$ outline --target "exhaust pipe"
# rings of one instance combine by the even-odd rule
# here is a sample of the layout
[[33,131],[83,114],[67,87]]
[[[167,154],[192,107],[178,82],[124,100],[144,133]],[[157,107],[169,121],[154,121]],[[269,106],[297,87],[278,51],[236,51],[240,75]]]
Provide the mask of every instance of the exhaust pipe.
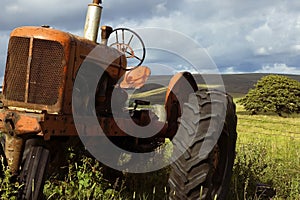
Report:
[[110,35],[113,31],[113,28],[109,26],[102,26],[101,29],[101,44],[108,46],[107,45],[108,39]]
[[99,25],[101,17],[102,10],[102,6],[100,4],[103,2],[100,0],[93,0],[93,3],[88,5],[88,8],[87,12],[85,25],[84,30],[84,38],[85,38],[92,41],[97,42],[97,38],[98,34]]

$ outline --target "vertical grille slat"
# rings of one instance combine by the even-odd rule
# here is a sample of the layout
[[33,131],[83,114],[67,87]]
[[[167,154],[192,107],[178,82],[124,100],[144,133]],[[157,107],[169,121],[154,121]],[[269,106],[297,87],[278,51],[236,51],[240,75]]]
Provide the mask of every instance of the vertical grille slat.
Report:
[[[62,45],[55,41],[37,39],[33,39],[32,54],[29,73],[28,103],[47,105],[54,105],[57,103],[59,96],[59,91],[63,81],[64,73],[63,74],[65,60],[64,59],[64,49]],[[8,56],[6,69],[5,88],[4,94],[5,94],[7,100],[25,102],[26,88],[26,82],[28,61],[28,57],[30,54],[30,38],[18,37],[12,37],[9,43]]]

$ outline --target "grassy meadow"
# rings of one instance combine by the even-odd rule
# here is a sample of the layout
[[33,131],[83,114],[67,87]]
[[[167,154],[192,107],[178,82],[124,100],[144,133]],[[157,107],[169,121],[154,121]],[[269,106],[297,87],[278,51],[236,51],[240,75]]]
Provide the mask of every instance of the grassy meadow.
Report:
[[262,184],[267,186],[265,187],[270,189],[265,189],[265,193],[276,191],[275,199],[300,199],[300,115],[294,115],[283,117],[272,114],[250,115],[245,111],[241,105],[237,104],[238,126],[237,125],[238,136],[236,152],[237,152],[234,169],[234,174],[231,186],[231,194],[234,199],[246,199],[261,198],[265,195],[261,193],[255,194]]

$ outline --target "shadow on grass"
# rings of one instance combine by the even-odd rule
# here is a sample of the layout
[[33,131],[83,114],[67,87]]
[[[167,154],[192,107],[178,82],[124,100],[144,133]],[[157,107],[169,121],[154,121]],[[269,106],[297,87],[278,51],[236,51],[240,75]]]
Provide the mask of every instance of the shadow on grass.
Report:
[[236,114],[239,115],[251,115],[251,113],[247,111],[237,111]]

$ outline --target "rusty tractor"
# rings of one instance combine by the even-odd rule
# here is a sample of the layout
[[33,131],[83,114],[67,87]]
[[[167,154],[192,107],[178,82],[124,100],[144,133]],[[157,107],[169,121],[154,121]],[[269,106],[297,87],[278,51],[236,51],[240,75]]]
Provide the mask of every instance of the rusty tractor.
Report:
[[[11,32],[8,46],[6,66],[3,87],[2,105],[0,111],[0,128],[2,136],[0,151],[5,163],[22,185],[18,195],[18,199],[41,199],[46,174],[51,166],[55,164],[58,159],[62,145],[73,138],[78,138],[78,132],[83,130],[85,137],[105,137],[109,138],[122,148],[129,149],[138,152],[148,152],[158,147],[167,138],[171,139],[174,146],[169,183],[170,190],[169,199],[199,199],[200,189],[203,199],[225,199],[228,192],[235,154],[236,130],[237,121],[234,104],[231,96],[223,92],[210,89],[199,89],[196,82],[191,73],[187,72],[180,72],[171,79],[167,88],[164,107],[167,118],[162,122],[150,109],[139,105],[150,105],[146,100],[136,100],[134,108],[128,109],[124,105],[128,98],[125,88],[141,88],[150,74],[150,69],[145,66],[141,66],[145,57],[145,46],[139,35],[129,29],[123,28],[113,29],[108,26],[101,26],[101,42],[97,44],[97,38],[102,8],[100,0],[94,0],[88,7],[87,17],[83,37],[77,36],[45,26],[39,27],[19,27]],[[125,127],[133,121],[139,126],[145,126],[151,122],[154,127],[161,127],[157,133],[150,137],[141,137],[145,134],[141,132],[134,136],[130,135],[131,127],[124,130],[117,125],[122,123]],[[103,71],[95,89],[92,93],[92,100],[78,91],[84,91],[90,95],[89,84],[84,84],[94,76],[94,71],[87,70],[79,75],[79,70],[92,66],[91,69]],[[142,52],[139,57],[129,42],[118,38],[118,34],[123,34],[129,31],[131,38],[136,38],[140,43]],[[92,125],[81,124],[79,116],[87,114],[95,116],[102,131]],[[138,62],[132,67],[127,64],[130,58]],[[108,45],[108,38],[117,37],[114,43]],[[74,104],[79,105],[83,112],[74,110]],[[79,87],[75,86],[76,80],[80,82]],[[112,98],[114,92],[118,98]],[[74,115],[76,111],[77,126]],[[93,52],[96,47],[97,51]]]

